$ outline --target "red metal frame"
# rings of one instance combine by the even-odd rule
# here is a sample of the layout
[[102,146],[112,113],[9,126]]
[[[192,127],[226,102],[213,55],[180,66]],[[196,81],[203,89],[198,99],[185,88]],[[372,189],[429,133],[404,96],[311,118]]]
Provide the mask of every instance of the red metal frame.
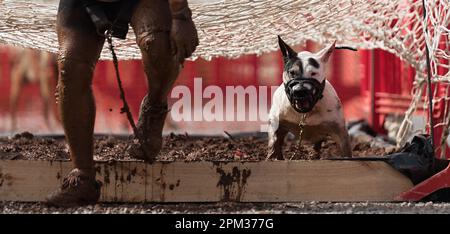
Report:
[[403,201],[419,201],[431,194],[441,189],[450,187],[450,164],[447,168],[438,173],[407,191],[403,193],[396,197],[396,200]]
[[[419,184],[410,190],[403,193],[399,195],[396,199],[398,200],[415,201],[419,201],[431,194],[441,189],[448,188],[450,187],[450,164],[448,167],[434,175],[428,179]],[[440,103],[437,103],[440,110],[434,112],[433,118],[436,119],[434,123],[441,122],[444,114],[443,110],[445,106],[445,101],[441,101]],[[440,141],[444,130],[444,126],[440,126],[434,129],[435,138],[435,145],[439,146]],[[438,95],[441,97],[445,95],[445,91],[446,85],[438,84],[433,87],[435,90],[437,87]],[[450,158],[449,146],[446,144],[446,159]],[[438,73],[441,74],[445,74],[447,71],[443,68],[439,68]],[[440,155],[440,148],[435,149],[436,155]],[[442,60],[439,62],[446,64],[449,62]],[[436,112],[440,113],[436,117]],[[441,46],[445,46],[442,43]]]
[[[413,69],[404,64],[397,58],[393,55],[387,52],[379,50],[374,50],[375,61],[372,67],[374,76],[374,88],[369,81],[370,77],[366,77],[366,80],[362,82],[362,86],[367,88],[362,92],[371,102],[370,97],[374,96],[374,109],[372,113],[371,123],[377,131],[381,131],[383,120],[386,114],[391,113],[397,113],[401,114],[405,112],[409,106],[411,99],[410,92],[415,73]],[[419,201],[434,192],[440,189],[450,187],[450,166],[409,190],[399,195],[396,199],[404,201]],[[445,101],[438,102],[434,104],[433,117],[435,123],[441,122],[444,115]],[[434,85],[433,90],[437,89],[437,96],[444,96],[446,86],[441,84]],[[443,130],[443,126],[435,128],[435,142],[440,142]],[[418,113],[427,116],[427,113],[423,113],[423,109],[419,108]],[[436,155],[440,155],[440,149],[435,149]],[[446,158],[450,157],[447,145]],[[371,89],[374,93],[370,95]],[[371,74],[371,71],[364,74]],[[394,70],[402,72],[392,72]]]
[[[410,92],[414,78],[415,72],[413,68],[403,63],[394,55],[381,50],[374,50],[372,66],[367,66],[365,70],[365,78],[361,81],[362,95],[366,97],[366,102],[373,103],[374,106],[370,114],[370,121],[373,127],[379,132],[383,132],[382,125],[385,115],[391,113],[397,113],[401,114],[405,112],[409,106],[411,99]],[[450,187],[450,166],[419,184],[411,189],[399,195],[396,199],[404,201],[419,201],[432,193],[444,188]],[[445,100],[434,104],[433,114],[434,124],[442,122],[444,116]],[[444,97],[447,86],[444,84],[437,84],[432,87],[433,91],[436,90],[438,97]],[[443,126],[439,126],[434,129],[434,139],[438,147],[443,131]],[[362,51],[362,60],[367,64],[371,64],[371,55],[369,51]],[[450,159],[450,151],[447,144],[445,159]],[[419,106],[418,113],[428,116]],[[436,155],[440,155],[440,148],[435,148]],[[445,70],[440,67],[439,74],[445,74]],[[447,61],[440,61],[444,63]]]

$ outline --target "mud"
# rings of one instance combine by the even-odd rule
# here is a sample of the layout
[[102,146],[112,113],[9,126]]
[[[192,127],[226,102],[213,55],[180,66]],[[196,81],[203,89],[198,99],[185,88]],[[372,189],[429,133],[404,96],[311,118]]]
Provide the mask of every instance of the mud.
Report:
[[[267,137],[260,134],[241,136],[213,137],[170,134],[164,137],[164,145],[157,159],[160,161],[214,161],[218,160],[225,161],[256,161],[265,160],[267,147]],[[0,159],[5,160],[69,160],[68,148],[63,137],[53,137],[33,136],[31,133],[25,132],[11,137],[0,137]],[[125,152],[131,141],[127,136],[96,136],[94,147],[94,160],[132,160]],[[297,147],[297,142],[293,139],[287,139],[283,151],[286,158],[301,159],[309,160],[324,159],[339,156],[337,144],[329,140],[322,144],[322,148],[319,153],[313,149],[313,145],[304,142],[300,148]],[[356,139],[352,139],[353,156],[381,156],[391,153],[395,150],[394,147],[378,147],[369,142]]]
[[[44,213],[75,213],[79,214],[94,213],[109,214],[113,213],[124,214],[132,213],[136,214],[149,213],[157,214],[174,213],[213,213],[217,214],[230,213],[276,213],[381,213],[450,213],[450,203],[421,202],[417,203],[402,202],[398,203],[372,203],[368,202],[346,203],[312,202],[288,203],[239,203],[231,202],[209,203],[150,203],[134,204],[100,203],[96,205],[70,208],[62,208],[48,207],[42,203],[34,202],[30,203],[22,202],[0,202],[0,213],[18,214],[29,213],[39,214]],[[254,135],[239,137],[234,136],[220,137],[200,137],[172,134],[165,137],[165,144],[157,160],[185,160],[189,161],[206,160],[223,160],[227,161],[246,160],[264,160],[266,155],[267,136]],[[67,160],[69,156],[66,144],[63,137],[50,137],[34,136],[28,132],[10,137],[0,137],[0,159],[23,160]],[[127,137],[119,136],[95,136],[95,160],[112,160],[129,159],[124,153],[130,141]],[[245,193],[245,184],[249,172],[239,172],[235,170],[228,174],[218,169],[217,173],[222,175],[217,185],[224,190],[229,190],[231,186],[238,186],[237,194],[228,193],[228,197],[235,197]],[[375,156],[391,153],[395,150],[392,146],[382,147],[377,147],[370,141],[358,139],[352,139],[353,155],[358,156]],[[337,145],[330,141],[323,143],[321,152],[315,152],[312,145],[305,144],[300,149],[296,159],[324,159],[338,154]],[[292,156],[296,147],[296,141],[288,139],[283,150],[287,158]],[[180,185],[180,180],[175,183],[166,185],[171,191]],[[222,200],[228,200],[225,195]],[[132,171],[131,175],[138,172]],[[3,182],[0,175],[0,183]]]
[[218,167],[215,171],[221,176],[216,186],[221,189],[221,195],[222,193],[221,201],[228,201],[235,200],[239,201],[241,199],[242,195],[245,190],[245,187],[247,182],[247,178],[251,175],[251,171],[245,169],[241,172],[237,167],[233,167],[232,171],[231,173],[227,173],[222,169]]

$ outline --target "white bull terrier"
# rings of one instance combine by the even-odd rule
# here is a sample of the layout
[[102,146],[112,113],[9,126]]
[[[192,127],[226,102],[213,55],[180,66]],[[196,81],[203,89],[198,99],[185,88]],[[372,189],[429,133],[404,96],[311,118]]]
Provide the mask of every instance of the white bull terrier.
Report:
[[282,149],[284,139],[288,132],[293,133],[298,139],[300,128],[299,124],[301,121],[302,115],[306,114],[301,139],[314,144],[314,149],[318,151],[322,142],[329,136],[337,143],[340,149],[341,156],[346,157],[351,157],[351,147],[348,133],[345,125],[345,121],[341,102],[337,95],[335,90],[331,84],[326,80],[326,66],[331,54],[335,48],[335,42],[315,54],[308,51],[296,52],[291,48],[278,36],[278,40],[284,61],[283,84],[275,91],[269,116],[269,128],[268,132],[269,136],[268,153],[267,159],[274,159],[283,160]]

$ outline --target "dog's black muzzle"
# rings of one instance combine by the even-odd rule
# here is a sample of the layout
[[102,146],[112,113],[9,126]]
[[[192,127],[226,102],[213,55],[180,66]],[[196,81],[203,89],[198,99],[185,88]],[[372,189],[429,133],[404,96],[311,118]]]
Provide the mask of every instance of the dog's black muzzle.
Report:
[[318,101],[323,97],[323,93],[325,86],[325,78],[322,83],[318,82],[315,78],[295,78],[295,79],[291,79],[284,84],[286,94],[292,106],[297,112],[301,113],[305,113],[310,112]]

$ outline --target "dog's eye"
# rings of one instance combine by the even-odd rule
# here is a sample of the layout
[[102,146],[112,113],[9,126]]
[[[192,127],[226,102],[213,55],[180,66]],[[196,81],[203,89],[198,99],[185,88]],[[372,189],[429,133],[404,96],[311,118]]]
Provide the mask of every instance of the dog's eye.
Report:
[[296,72],[291,70],[290,72],[289,70],[289,75],[292,77],[296,75]]

